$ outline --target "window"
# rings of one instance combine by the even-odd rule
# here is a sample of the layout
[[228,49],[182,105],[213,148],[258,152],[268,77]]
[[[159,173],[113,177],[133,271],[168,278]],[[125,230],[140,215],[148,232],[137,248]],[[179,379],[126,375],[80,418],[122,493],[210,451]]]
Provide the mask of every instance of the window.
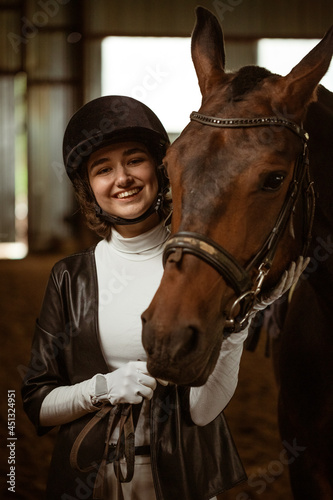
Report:
[[[258,42],[258,65],[265,67],[271,71],[284,76],[289,73],[292,68],[321,40],[317,39],[263,39]],[[323,78],[321,82],[328,90],[333,91],[333,64],[331,67]]]
[[143,102],[155,112],[162,122],[172,139],[179,134],[189,121],[189,116],[191,112],[198,109],[201,103],[201,96],[191,57],[190,46],[190,38],[162,37],[106,37],[102,44],[102,95],[118,94],[130,96]]
[[[106,37],[102,43],[102,95],[117,94],[130,96],[147,104],[159,117],[170,135],[171,141],[176,138],[189,121],[189,115],[194,110],[198,110],[201,104],[201,96],[191,56],[190,46],[191,38],[165,37]],[[281,75],[285,75],[320,41],[313,39],[263,39],[258,41],[257,64]],[[333,67],[321,81],[329,90],[333,91]]]
[[0,249],[0,259],[19,259],[25,257],[28,251],[27,240],[27,214],[28,210],[27,163],[26,102],[26,75],[20,72],[14,76],[3,77],[1,81],[2,89],[2,99],[1,106],[3,122],[3,129],[1,130],[0,147],[2,158],[1,184],[0,188],[1,194]]

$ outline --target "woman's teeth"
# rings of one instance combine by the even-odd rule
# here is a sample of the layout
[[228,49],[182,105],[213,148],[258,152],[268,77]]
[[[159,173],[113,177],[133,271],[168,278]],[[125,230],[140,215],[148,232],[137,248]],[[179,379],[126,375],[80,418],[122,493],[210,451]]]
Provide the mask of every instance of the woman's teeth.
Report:
[[120,199],[131,196],[138,193],[140,190],[140,188],[134,188],[134,189],[124,192],[118,194],[117,196],[118,200],[120,197]]

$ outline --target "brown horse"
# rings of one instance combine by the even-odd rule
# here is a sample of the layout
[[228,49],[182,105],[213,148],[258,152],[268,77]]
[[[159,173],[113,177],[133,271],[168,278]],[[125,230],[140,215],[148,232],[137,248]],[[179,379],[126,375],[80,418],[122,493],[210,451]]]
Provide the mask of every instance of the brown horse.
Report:
[[[313,189],[308,167],[307,146],[309,142],[311,172],[319,192],[311,251],[312,260],[300,285],[295,292],[285,320],[280,359],[281,399],[280,403],[281,431],[288,448],[295,499],[333,499],[333,392],[330,387],[333,377],[333,338],[328,320],[332,305],[333,264],[331,189],[333,181],[332,157],[332,108],[325,104],[331,94],[322,88],[319,104],[310,104],[317,99],[318,84],[329,67],[333,51],[333,27],[313,50],[284,78],[254,66],[244,67],[236,73],[226,73],[222,31],[215,16],[201,6],[197,10],[197,21],[192,37],[192,56],[202,94],[202,107],[191,115],[191,121],[167,152],[164,162],[171,183],[174,207],[172,229],[174,233],[165,251],[165,271],[159,288],[150,306],[143,314],[143,343],[148,355],[148,369],[152,375],[183,385],[203,385],[214,368],[224,336],[244,327],[255,303],[262,293],[272,288],[290,263],[308,249],[313,219]],[[311,133],[310,142],[302,127],[309,105],[310,109],[306,125]]]

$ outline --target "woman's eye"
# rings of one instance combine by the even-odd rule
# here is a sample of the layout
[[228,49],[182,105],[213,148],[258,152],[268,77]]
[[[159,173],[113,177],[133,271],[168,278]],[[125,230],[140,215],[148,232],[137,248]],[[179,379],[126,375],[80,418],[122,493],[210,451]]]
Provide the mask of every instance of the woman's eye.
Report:
[[282,173],[270,173],[265,179],[263,183],[262,188],[264,191],[277,191],[282,185],[285,179],[286,175]]
[[112,170],[111,167],[105,167],[103,168],[98,171],[98,175],[101,175],[109,173]]
[[131,165],[135,165],[143,162],[144,160],[144,158],[138,157],[134,158],[133,158],[128,161],[128,164]]

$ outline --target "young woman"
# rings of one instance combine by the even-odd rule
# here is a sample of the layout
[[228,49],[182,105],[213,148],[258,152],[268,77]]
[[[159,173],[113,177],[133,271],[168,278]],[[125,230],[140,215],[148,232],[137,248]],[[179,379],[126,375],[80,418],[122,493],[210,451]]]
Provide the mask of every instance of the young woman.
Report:
[[[40,436],[55,426],[60,426],[52,459],[47,489],[47,500],[91,499],[96,482],[103,483],[102,499],[117,499],[117,484],[113,464],[119,432],[116,427],[110,439],[105,436],[110,422],[108,410],[130,403],[137,418],[135,434],[135,468],[133,480],[122,485],[124,499],[161,500],[200,500],[212,498],[246,477],[222,412],[232,396],[237,384],[239,363],[246,332],[225,339],[215,370],[204,386],[198,388],[178,387],[161,380],[156,380],[147,372],[146,355],[141,343],[141,314],[149,304],[159,284],[162,274],[162,251],[170,232],[165,222],[171,210],[168,195],[168,181],[160,167],[169,139],[160,121],[147,106],[129,97],[108,96],[91,101],[80,109],[69,122],[64,137],[64,163],[88,223],[102,239],[95,247],[61,260],[52,270],[34,336],[29,372],[24,381],[22,391],[24,408]],[[81,432],[89,422],[91,426],[73,456],[73,446]],[[100,466],[106,442],[109,447],[102,479]],[[104,416],[95,423],[102,410]]]

